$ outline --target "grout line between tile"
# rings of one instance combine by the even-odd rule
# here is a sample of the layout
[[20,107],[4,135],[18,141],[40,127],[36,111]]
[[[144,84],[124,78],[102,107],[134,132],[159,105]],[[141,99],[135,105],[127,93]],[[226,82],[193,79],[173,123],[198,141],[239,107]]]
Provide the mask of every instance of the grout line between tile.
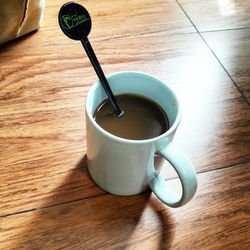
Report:
[[[236,167],[240,165],[249,163],[249,161],[245,161],[243,162],[238,163],[234,164],[231,164],[217,168],[205,170],[204,171],[200,171],[196,173],[197,175],[198,176],[202,174],[206,174],[211,172],[215,172],[223,170],[230,168]],[[166,179],[169,181],[170,180],[174,180],[180,178],[178,177],[174,177]]]
[[180,8],[188,19],[195,29],[198,34],[199,32],[199,30],[198,29],[193,22],[186,12],[182,6],[179,2],[178,0],[176,0],[176,1]]
[[91,198],[93,198],[109,194],[110,193],[105,192],[105,193],[98,194],[91,196],[77,199],[69,201],[64,202],[62,203],[54,204],[46,206],[42,206],[38,208],[34,208],[20,211],[15,212],[3,215],[0,215],[0,219],[2,219],[8,217],[13,216],[30,212],[39,211],[43,209],[49,208],[56,207],[63,205],[72,203],[83,200]]
[[[58,207],[67,204],[69,204],[80,201],[94,198],[107,195],[109,195],[111,194],[106,192],[104,193],[98,194],[91,196],[68,201],[62,203],[54,204],[46,206],[41,206],[43,207],[29,209],[16,212],[3,215],[0,215],[0,219],[2,219],[8,217],[26,213],[37,211],[41,211],[41,210],[54,207]],[[230,168],[236,167],[243,164],[249,163],[249,161],[244,161],[246,162],[242,162],[221,167],[221,168],[212,169],[199,172],[197,172],[197,176],[208,173],[213,172],[215,172]],[[168,181],[178,179],[178,177],[175,177],[167,179]]]
[[[106,42],[114,40],[118,40],[134,38],[147,37],[157,35],[164,35],[171,36],[186,35],[197,34],[197,31],[184,32],[180,32],[168,33],[164,31],[156,31],[158,32],[153,32],[140,34],[136,35],[129,35],[113,37],[103,38],[94,38],[93,36],[92,40],[91,40],[93,44],[96,43]],[[2,51],[3,52],[7,52],[8,50],[17,51],[22,51],[25,49],[31,49],[35,47],[44,48],[55,47],[53,46],[62,45],[72,45],[71,41],[64,42],[63,44],[57,43],[52,43],[54,44],[49,43],[39,44],[41,45],[34,44],[30,45],[26,45],[20,48],[19,47],[15,47],[16,45],[16,41],[18,40],[13,40],[1,45],[0,46],[0,55]],[[24,37],[17,38],[20,40],[21,43],[25,36]]]
[[243,92],[239,87],[235,81],[227,70],[221,62],[215,53],[209,45],[202,35],[203,34],[198,33],[201,38],[209,49],[219,63],[220,65],[226,73],[231,80],[232,82],[235,86],[238,91],[241,95],[248,105],[250,105],[250,103],[246,97]]
[[[178,1],[179,0],[176,0],[177,3],[183,12],[189,20],[194,27],[196,29],[197,33],[209,49],[216,59],[220,65],[226,73],[231,80],[234,85],[236,88],[248,105],[250,105],[250,103],[246,97],[243,92],[239,87],[232,77],[221,62],[215,53],[209,45],[193,22],[184,9]],[[205,33],[204,31],[203,33]]]
[[236,28],[233,28],[221,29],[207,30],[199,31],[199,33],[210,33],[214,32],[233,31],[243,30],[250,29],[250,27],[240,27]]
[[207,170],[197,172],[197,175],[204,174],[211,172],[215,172],[229,168],[237,167],[238,166],[243,164],[247,164],[250,162],[248,161],[244,161],[242,162],[238,162],[240,163],[226,165],[221,167]]

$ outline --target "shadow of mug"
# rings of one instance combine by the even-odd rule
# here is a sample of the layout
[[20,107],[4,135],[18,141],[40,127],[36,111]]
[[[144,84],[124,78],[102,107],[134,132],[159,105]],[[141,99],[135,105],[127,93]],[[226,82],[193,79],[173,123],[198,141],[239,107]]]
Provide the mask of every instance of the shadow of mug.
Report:
[[[157,247],[159,249],[167,249],[171,244],[174,232],[174,224],[166,206],[164,205],[148,191],[138,195],[130,196],[116,196],[103,192],[91,197],[74,199],[77,195],[71,195],[75,192],[78,192],[78,198],[81,191],[76,185],[75,191],[72,185],[72,179],[78,179],[78,175],[88,175],[86,167],[86,157],[85,155],[76,167],[77,171],[73,171],[67,176],[62,184],[56,189],[50,192],[54,194],[48,198],[42,208],[27,213],[16,215],[17,219],[15,223],[15,235],[11,236],[6,245],[7,249],[49,249],[58,248],[63,249],[67,248],[98,249],[125,249],[133,248],[135,245],[141,249],[150,249]],[[57,203],[64,196],[73,198],[62,204]],[[70,190],[66,189],[70,186]]]

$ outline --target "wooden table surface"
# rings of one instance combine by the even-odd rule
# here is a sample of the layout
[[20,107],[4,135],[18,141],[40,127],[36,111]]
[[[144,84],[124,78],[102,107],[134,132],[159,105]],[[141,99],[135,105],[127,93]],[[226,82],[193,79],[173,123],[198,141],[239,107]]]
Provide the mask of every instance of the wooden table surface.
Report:
[[[174,140],[190,157],[196,167],[199,183],[197,193],[193,200],[184,207],[173,209],[165,206],[149,191],[136,196],[120,197],[106,193],[94,184],[87,173],[84,102],[89,89],[96,80],[96,76],[79,42],[70,40],[61,33],[57,21],[58,11],[64,0],[47,0],[44,23],[38,32],[0,46],[0,240],[0,249],[164,249],[250,249],[250,108],[250,2],[246,0],[226,1],[188,0],[127,0],[80,1],[91,13],[93,24],[90,39],[106,74],[124,70],[143,71],[155,75],[170,84],[179,97],[183,111],[183,119]],[[179,184],[167,162],[162,171],[171,186],[178,188]]]

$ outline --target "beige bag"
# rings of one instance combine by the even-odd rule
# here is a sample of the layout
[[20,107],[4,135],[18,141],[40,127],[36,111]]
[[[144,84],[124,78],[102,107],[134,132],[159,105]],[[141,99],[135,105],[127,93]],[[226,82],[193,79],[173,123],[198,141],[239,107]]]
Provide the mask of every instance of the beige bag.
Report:
[[45,0],[0,0],[0,44],[4,44],[3,43],[21,36],[39,28],[43,17],[44,8],[45,4]]

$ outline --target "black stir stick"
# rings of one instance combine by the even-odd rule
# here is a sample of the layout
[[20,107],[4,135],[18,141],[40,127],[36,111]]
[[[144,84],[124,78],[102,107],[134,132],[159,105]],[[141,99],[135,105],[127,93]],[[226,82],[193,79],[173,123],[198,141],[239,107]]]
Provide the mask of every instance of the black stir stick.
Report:
[[87,10],[81,5],[77,3],[72,2],[68,2],[62,6],[59,12],[58,18],[60,26],[65,35],[72,39],[76,40],[80,40],[90,60],[101,83],[107,95],[108,99],[114,110],[117,116],[121,116],[123,113],[119,106],[117,101],[113,93],[104,74],[96,56],[90,43],[87,37],[90,32],[91,28],[91,18]]

